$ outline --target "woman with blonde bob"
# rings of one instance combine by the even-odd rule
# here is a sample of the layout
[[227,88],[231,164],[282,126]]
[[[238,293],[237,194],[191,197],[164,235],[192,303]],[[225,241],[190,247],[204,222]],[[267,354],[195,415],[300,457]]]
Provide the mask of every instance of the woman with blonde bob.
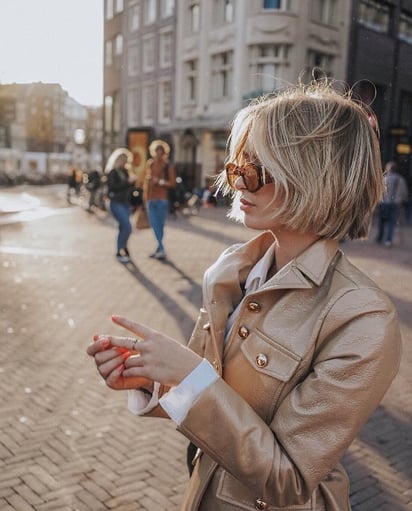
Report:
[[169,417],[198,449],[181,509],[186,511],[283,510],[350,511],[348,477],[339,460],[380,402],[397,372],[400,358],[400,334],[395,308],[380,288],[344,257],[337,240],[362,238],[367,234],[371,215],[383,192],[383,183],[378,140],[370,121],[373,115],[347,95],[340,94],[326,83],[315,83],[265,97],[240,111],[233,122],[229,148],[229,162],[217,182],[221,191],[234,195],[231,216],[260,232],[248,242],[229,247],[204,274],[204,302],[188,346],[138,322],[114,315],[113,321],[137,337],[97,334],[87,350],[94,359],[101,375],[111,389],[129,389],[129,410],[140,416]]

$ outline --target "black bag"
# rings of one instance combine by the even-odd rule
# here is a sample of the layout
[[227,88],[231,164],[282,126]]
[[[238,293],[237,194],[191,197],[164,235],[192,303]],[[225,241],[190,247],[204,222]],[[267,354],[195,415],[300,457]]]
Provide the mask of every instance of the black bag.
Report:
[[130,193],[130,197],[129,201],[132,207],[136,208],[143,205],[143,189],[140,187],[133,187]]

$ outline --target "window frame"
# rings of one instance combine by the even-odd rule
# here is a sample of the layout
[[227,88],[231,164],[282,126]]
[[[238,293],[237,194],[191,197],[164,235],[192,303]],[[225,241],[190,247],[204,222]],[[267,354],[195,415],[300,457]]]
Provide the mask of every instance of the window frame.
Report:
[[234,50],[228,50],[211,55],[211,99],[215,101],[230,99],[232,97],[233,87],[233,76],[234,68],[233,70]]

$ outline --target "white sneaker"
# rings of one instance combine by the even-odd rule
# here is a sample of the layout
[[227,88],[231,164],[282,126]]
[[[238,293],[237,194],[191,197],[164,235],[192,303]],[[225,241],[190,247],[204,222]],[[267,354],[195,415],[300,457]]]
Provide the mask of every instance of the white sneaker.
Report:
[[159,251],[154,254],[154,258],[159,259],[157,260],[162,260],[166,259],[166,255],[164,251]]
[[130,258],[128,256],[119,254],[116,254],[116,257],[118,261],[122,263],[126,263],[130,261]]

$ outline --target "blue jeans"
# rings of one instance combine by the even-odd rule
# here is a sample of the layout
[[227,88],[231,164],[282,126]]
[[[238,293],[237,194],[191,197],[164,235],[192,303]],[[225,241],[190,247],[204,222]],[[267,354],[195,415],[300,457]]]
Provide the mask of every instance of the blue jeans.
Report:
[[110,209],[113,216],[118,223],[119,228],[118,232],[117,243],[117,252],[127,247],[127,243],[131,233],[132,229],[130,218],[131,209],[129,205],[121,202],[110,201]]
[[382,203],[379,205],[378,228],[378,235],[376,241],[380,242],[384,241],[388,242],[392,242],[393,236],[399,213],[399,205],[392,203]]
[[156,252],[164,251],[163,241],[164,229],[169,210],[169,201],[166,199],[154,199],[146,201],[146,205],[148,213],[149,221],[154,232],[158,245]]

